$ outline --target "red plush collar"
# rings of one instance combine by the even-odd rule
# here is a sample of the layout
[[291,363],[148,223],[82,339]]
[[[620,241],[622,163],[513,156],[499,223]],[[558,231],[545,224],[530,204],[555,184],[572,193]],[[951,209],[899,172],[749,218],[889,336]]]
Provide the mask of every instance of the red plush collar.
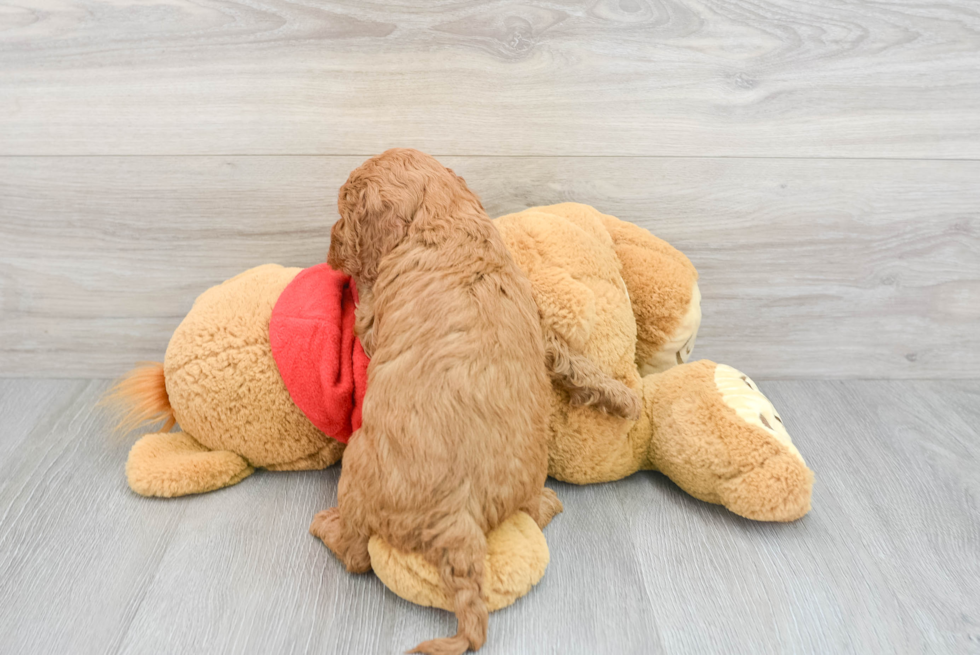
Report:
[[273,356],[291,399],[315,426],[329,436],[346,444],[351,435],[361,424],[361,408],[367,381],[368,359],[354,333],[354,311],[358,296],[353,280],[324,263],[300,272],[281,294],[274,307],[270,321],[269,336]]

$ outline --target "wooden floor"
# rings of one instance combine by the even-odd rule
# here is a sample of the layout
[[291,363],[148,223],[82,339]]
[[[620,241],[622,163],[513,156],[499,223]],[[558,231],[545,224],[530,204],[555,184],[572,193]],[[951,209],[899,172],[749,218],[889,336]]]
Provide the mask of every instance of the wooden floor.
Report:
[[[659,473],[640,473],[618,483],[580,487],[551,482],[567,508],[546,530],[553,560],[542,582],[514,606],[492,615],[487,653],[967,653],[980,651],[980,382],[885,381],[779,381],[760,384],[779,409],[817,478],[812,512],[801,521],[784,525],[754,523],[688,497]],[[123,470],[129,442],[107,438],[107,421],[91,408],[107,383],[82,380],[0,380],[0,621],[0,653],[78,653],[400,653],[424,639],[451,633],[456,620],[447,612],[412,605],[394,596],[372,575],[350,575],[306,529],[314,512],[333,503],[339,471],[257,474],[237,486],[201,496],[173,500],[145,499],[127,490]]]
[[396,653],[454,629],[451,615],[400,601],[371,576],[351,577],[306,530],[312,513],[334,503],[338,472],[257,474],[227,491],[178,500],[147,500],[128,491],[122,471],[130,441],[113,440],[92,405],[111,378],[143,359],[161,360],[170,335],[202,290],[259,263],[309,266],[325,259],[339,184],[365,158],[395,145],[425,149],[465,177],[492,215],[563,201],[584,202],[645,227],[682,249],[699,269],[704,318],[695,355],[730,364],[761,380],[817,476],[812,514],[792,525],[755,524],[689,498],[658,473],[582,488],[554,483],[567,509],[547,530],[553,563],[531,595],[492,617],[487,653],[980,653],[980,127],[980,8],[975,0],[432,0],[423,3],[340,0],[2,0],[0,13],[0,653]]

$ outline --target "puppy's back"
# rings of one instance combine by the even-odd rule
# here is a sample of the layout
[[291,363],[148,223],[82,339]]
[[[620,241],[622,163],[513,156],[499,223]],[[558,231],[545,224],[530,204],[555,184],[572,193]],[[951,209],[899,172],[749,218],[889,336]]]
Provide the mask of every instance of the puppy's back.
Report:
[[[541,489],[547,470],[545,431],[550,395],[538,314],[529,283],[514,263],[488,218],[474,239],[461,230],[439,246],[405,247],[396,264],[380,276],[375,288],[375,337],[377,348],[371,362],[364,413],[366,429],[380,431],[378,438],[409,451],[393,465],[432,475],[430,482],[414,480],[433,500],[456,489],[467,489],[468,503],[480,502],[483,506],[476,517],[486,532]],[[397,416],[405,421],[399,426],[390,424]],[[372,426],[375,417],[387,424]]]

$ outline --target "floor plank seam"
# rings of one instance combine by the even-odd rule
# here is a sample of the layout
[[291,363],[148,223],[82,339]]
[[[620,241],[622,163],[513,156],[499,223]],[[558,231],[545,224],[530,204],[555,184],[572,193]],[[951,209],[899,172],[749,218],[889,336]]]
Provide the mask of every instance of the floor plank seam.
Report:
[[157,578],[163,563],[176,537],[176,530],[186,512],[186,504],[182,504],[181,510],[174,520],[174,528],[170,532],[159,555],[153,565],[153,572],[140,591],[139,597],[123,628],[119,632],[118,642],[114,651],[114,655],[119,655],[124,647],[128,636],[139,613],[153,586],[153,583]]
[[[975,163],[980,162],[980,154],[976,157],[927,157],[821,156],[711,155],[592,155],[577,154],[555,155],[533,154],[465,154],[430,152],[432,156],[438,158],[503,159],[633,159],[656,160],[764,160],[833,161],[933,162],[952,162]],[[363,153],[151,153],[131,154],[127,153],[55,154],[46,153],[32,154],[0,154],[0,159],[11,158],[47,158],[51,159],[62,158],[194,158],[264,158],[283,157],[306,158],[369,158],[379,154],[373,151]]]

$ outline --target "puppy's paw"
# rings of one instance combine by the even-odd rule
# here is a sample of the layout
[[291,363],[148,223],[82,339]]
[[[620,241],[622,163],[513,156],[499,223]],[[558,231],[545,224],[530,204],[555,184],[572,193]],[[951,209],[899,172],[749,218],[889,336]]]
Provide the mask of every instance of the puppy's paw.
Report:
[[552,489],[546,487],[541,490],[539,512],[537,522],[540,528],[543,529],[549,524],[553,517],[563,511],[563,504]]
[[338,507],[334,507],[327,510],[321,511],[315,515],[309,529],[310,533],[314,536],[320,539],[337,554],[336,548],[339,544],[341,533],[340,515]]
[[324,543],[345,566],[350,573],[363,573],[371,570],[371,564],[367,546],[368,538],[344,529],[344,525],[338,506],[330,509],[322,511],[315,515],[309,530],[311,534],[321,539]]

